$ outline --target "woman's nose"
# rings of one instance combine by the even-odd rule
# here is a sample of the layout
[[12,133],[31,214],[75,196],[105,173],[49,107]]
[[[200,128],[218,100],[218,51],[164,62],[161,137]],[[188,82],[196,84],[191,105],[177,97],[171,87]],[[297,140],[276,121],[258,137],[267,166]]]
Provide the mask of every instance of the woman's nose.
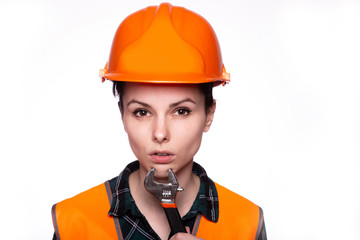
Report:
[[159,143],[161,143],[166,142],[170,140],[170,136],[166,120],[164,117],[157,117],[154,122],[153,136],[153,140]]

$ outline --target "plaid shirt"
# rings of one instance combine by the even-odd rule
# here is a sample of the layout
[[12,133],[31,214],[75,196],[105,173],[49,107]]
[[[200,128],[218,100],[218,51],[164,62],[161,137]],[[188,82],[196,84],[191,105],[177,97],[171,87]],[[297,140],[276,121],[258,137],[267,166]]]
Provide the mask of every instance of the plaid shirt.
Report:
[[[109,214],[118,220],[122,235],[124,240],[131,239],[137,240],[150,239],[160,239],[160,238],[151,227],[136,205],[134,200],[130,192],[128,179],[131,173],[139,169],[139,162],[137,161],[131,163],[121,172],[119,176],[109,181],[113,199]],[[200,213],[210,221],[217,222],[219,215],[219,211],[218,198],[216,188],[212,180],[207,175],[204,169],[198,164],[194,162],[193,167],[193,173],[200,177],[200,187],[196,198],[190,210],[182,219],[185,225],[190,227],[191,231],[192,231],[197,215]]]

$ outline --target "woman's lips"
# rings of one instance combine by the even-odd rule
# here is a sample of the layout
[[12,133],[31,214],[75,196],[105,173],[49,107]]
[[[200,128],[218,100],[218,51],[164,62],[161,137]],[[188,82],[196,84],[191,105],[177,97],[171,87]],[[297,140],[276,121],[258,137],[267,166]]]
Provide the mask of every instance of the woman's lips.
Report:
[[165,164],[169,163],[174,159],[175,155],[173,153],[166,151],[155,151],[150,154],[150,156],[151,160],[155,163],[160,164]]

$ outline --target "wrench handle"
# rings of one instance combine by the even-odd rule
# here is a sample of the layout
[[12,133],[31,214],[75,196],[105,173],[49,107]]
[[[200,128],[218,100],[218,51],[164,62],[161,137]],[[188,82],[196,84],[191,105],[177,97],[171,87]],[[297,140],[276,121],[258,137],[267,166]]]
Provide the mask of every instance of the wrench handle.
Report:
[[163,204],[164,209],[169,223],[171,229],[171,233],[170,234],[169,239],[175,234],[179,232],[183,232],[186,233],[186,230],[179,213],[177,208],[173,206],[169,207],[166,206],[166,204]]

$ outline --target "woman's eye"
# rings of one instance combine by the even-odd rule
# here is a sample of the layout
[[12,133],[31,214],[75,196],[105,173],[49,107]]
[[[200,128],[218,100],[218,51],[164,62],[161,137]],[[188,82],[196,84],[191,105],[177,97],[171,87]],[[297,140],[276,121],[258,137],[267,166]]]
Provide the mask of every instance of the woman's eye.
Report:
[[190,114],[191,111],[189,109],[183,108],[179,108],[181,109],[177,109],[174,113],[174,115],[185,116],[189,114]]
[[140,110],[136,110],[132,113],[137,117],[145,117],[150,115],[150,113],[148,111],[143,109],[138,109]]

